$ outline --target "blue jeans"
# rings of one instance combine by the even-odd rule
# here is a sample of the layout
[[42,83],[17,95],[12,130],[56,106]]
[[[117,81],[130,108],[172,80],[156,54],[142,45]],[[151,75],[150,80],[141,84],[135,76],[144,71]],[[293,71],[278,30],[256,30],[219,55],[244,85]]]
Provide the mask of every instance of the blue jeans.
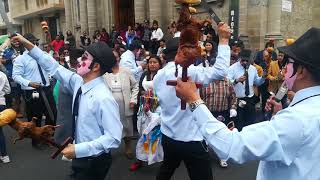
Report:
[[[6,147],[6,143],[5,138],[2,127],[0,127],[0,150],[1,156],[6,156],[7,154]],[[5,105],[0,105],[0,112],[4,110],[5,109]]]

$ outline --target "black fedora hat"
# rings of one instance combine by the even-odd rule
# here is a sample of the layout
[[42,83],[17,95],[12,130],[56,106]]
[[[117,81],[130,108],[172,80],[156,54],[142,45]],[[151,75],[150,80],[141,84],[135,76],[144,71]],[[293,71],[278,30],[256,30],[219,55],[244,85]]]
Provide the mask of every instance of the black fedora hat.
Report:
[[178,47],[179,49],[179,44],[180,38],[178,37],[174,38],[173,38],[167,41],[166,45],[166,49],[163,50],[163,52],[165,55],[167,62],[173,60],[174,60],[175,57],[177,53]]
[[320,50],[320,29],[312,27],[291,45],[287,46],[280,47],[278,48],[279,52],[283,52],[283,53],[297,62],[303,65],[306,65],[310,67],[315,68],[320,70],[320,55],[318,51]]
[[112,72],[112,68],[116,63],[116,59],[114,55],[112,50],[106,43],[99,41],[88,46],[86,49],[94,58],[98,63],[100,63],[103,68],[107,70],[108,73]]
[[32,33],[26,33],[25,35],[24,33],[24,38],[25,38],[30,41],[32,42],[35,41],[39,41],[39,39],[35,37]]

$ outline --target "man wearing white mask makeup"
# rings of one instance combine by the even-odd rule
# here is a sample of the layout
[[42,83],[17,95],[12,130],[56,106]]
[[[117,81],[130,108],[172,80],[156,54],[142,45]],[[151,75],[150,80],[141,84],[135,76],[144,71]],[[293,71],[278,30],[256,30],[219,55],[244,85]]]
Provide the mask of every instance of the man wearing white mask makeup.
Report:
[[320,158],[320,94],[320,57],[317,51],[320,46],[320,29],[316,28],[311,28],[293,44],[289,46],[279,48],[279,51],[293,59],[288,63],[285,79],[286,84],[288,88],[296,93],[293,100],[287,108],[282,110],[281,104],[270,98],[267,103],[266,107],[266,111],[273,109],[275,114],[270,121],[263,122],[248,126],[243,128],[242,132],[232,131],[228,130],[224,124],[216,120],[205,106],[196,92],[195,84],[192,81],[186,82],[179,81],[176,89],[178,95],[189,103],[195,119],[194,121],[198,126],[201,133],[220,158],[230,159],[238,163],[242,163],[252,160],[260,160],[257,176],[257,180],[311,180],[320,179],[320,163],[318,162]]
[[67,159],[73,159],[72,164],[72,172],[71,179],[82,180],[92,179],[99,180],[104,179],[111,165],[111,156],[110,152],[111,148],[116,148],[120,145],[122,132],[122,125],[120,121],[118,105],[114,99],[110,90],[105,84],[102,75],[107,72],[110,72],[116,61],[111,49],[103,42],[99,42],[89,45],[83,55],[78,60],[77,74],[62,67],[50,56],[42,51],[20,35],[11,37],[20,41],[29,51],[29,55],[38,62],[41,67],[59,81],[66,88],[73,93],[73,130],[74,144],[70,144],[61,152]]

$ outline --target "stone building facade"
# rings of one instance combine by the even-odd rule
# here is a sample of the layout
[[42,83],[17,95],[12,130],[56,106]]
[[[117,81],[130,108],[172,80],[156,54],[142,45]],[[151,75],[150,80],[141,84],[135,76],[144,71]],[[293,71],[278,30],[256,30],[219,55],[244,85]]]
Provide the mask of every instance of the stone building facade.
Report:
[[[12,21],[16,22],[21,28],[23,33],[28,32],[33,32],[40,38],[44,36],[40,24],[40,20],[48,20],[53,34],[59,31],[71,30],[76,36],[78,40],[83,31],[88,31],[91,37],[95,30],[103,28],[110,30],[113,25],[119,29],[125,29],[128,25],[132,25],[136,22],[140,23],[144,20],[158,20],[160,25],[165,33],[169,23],[178,18],[178,14],[179,6],[175,4],[174,0],[8,0],[10,5],[10,10]],[[316,27],[320,27],[320,0],[206,0],[212,8],[213,8],[223,21],[228,22],[230,14],[230,6],[234,3],[238,3],[239,13],[238,19],[239,21],[238,34],[240,38],[244,40],[249,48],[255,49],[259,49],[263,48],[265,42],[269,39],[275,39],[278,46],[283,45],[283,39],[290,38],[297,38],[312,26]],[[201,6],[197,5],[199,13],[195,15],[202,19],[209,18],[207,13]],[[285,10],[283,4],[291,4],[291,9]]]
[[8,0],[9,11],[8,14],[16,30],[17,31],[23,34],[28,33],[32,33],[40,39],[40,44],[43,43],[47,39],[45,34],[43,31],[40,23],[44,20],[48,22],[50,32],[53,38],[60,31],[65,31],[65,19],[66,19],[64,11],[64,0]]

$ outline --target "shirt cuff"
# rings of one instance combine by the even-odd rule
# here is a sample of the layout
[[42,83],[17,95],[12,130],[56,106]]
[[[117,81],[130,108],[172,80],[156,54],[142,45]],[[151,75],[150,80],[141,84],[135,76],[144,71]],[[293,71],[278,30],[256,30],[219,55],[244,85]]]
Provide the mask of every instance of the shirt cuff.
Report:
[[[207,118],[202,118],[205,117],[209,117],[210,115],[212,116],[211,112],[208,109],[205,104],[201,104],[193,111],[194,117],[194,119],[199,127],[203,127],[201,126],[207,123],[209,119]],[[197,114],[199,115],[196,115]]]
[[76,158],[79,158],[86,157],[90,156],[90,148],[88,143],[84,142],[83,143],[75,144],[75,154]]

